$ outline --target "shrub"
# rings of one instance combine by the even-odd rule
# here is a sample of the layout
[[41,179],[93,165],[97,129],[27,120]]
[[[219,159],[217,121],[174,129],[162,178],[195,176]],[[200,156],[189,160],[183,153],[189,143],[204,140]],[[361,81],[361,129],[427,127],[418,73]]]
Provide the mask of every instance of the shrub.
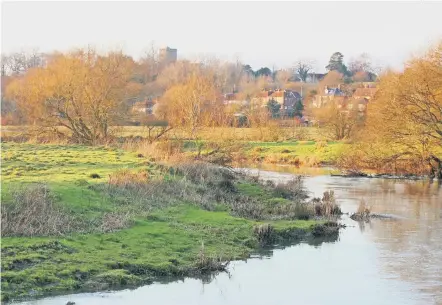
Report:
[[268,224],[261,224],[263,225],[258,225],[254,227],[254,232],[261,246],[271,244],[274,240],[274,229],[272,225]]
[[314,204],[315,212],[317,216],[324,216],[341,215],[342,213],[340,207],[336,204],[336,200],[333,191],[328,191],[324,192],[322,200],[318,198],[313,199],[312,202]]
[[303,199],[307,198],[307,194],[306,191],[303,186],[303,181],[301,176],[296,176],[296,177],[285,183],[278,183],[274,189],[274,192],[275,196],[287,199]]

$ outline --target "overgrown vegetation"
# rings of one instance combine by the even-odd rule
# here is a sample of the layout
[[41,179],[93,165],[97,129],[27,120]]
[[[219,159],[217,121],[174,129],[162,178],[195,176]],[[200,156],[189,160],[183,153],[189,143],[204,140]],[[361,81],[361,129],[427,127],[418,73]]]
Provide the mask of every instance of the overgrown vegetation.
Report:
[[373,101],[369,103],[366,125],[357,144],[345,151],[339,163],[342,168],[361,171],[371,169],[382,173],[427,175],[433,178],[442,179],[442,51],[442,43],[430,48],[426,54],[407,62],[402,72],[388,72],[380,78],[379,89]]
[[[2,143],[2,299],[7,300],[78,291],[91,291],[140,285],[151,282],[159,276],[194,276],[225,269],[228,261],[249,256],[258,246],[299,240],[320,231],[316,204],[326,202],[318,199],[308,200],[300,178],[285,184],[266,183],[231,169],[200,162],[168,166],[160,165],[134,152],[128,153],[116,148],[30,144]],[[253,228],[267,224],[273,228],[271,238],[265,238]],[[323,231],[325,235],[336,238],[337,230]],[[334,213],[329,209],[322,218]]]

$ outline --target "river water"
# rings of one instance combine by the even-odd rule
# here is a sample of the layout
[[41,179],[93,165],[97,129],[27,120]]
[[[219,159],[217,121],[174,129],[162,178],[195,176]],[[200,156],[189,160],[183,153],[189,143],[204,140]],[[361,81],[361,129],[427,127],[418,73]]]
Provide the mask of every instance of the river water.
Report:
[[[384,305],[431,304],[442,305],[442,186],[436,182],[381,179],[332,177],[328,175],[317,175],[304,178],[306,187],[318,198],[325,190],[334,190],[343,211],[350,213],[356,211],[361,198],[372,207],[372,212],[395,215],[395,220],[373,220],[368,223],[360,224],[343,215],[341,222],[348,226],[342,230],[338,240],[317,245],[299,244],[280,249],[275,249],[250,259],[231,263],[230,274],[222,273],[209,280],[189,279],[166,283],[157,283],[136,289],[113,292],[70,295],[43,299],[22,304],[61,305],[73,300],[77,305],[99,305],[103,304],[122,305],[154,304],[177,305],[219,305],[273,305],[278,304],[323,305]],[[280,167],[277,172],[259,171],[260,178],[278,181],[292,179],[293,169]]]

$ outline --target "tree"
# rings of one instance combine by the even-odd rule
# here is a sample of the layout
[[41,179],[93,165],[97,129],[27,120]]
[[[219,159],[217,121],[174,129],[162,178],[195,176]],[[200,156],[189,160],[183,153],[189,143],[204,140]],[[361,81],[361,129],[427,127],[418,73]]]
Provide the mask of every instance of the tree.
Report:
[[250,126],[257,129],[259,133],[260,137],[260,139],[263,139],[269,125],[270,118],[271,116],[267,107],[263,107],[259,106],[258,107],[254,107],[249,109],[246,113],[248,119],[250,123]]
[[353,59],[349,62],[349,66],[348,68],[349,72],[353,77],[354,81],[376,81],[376,71],[377,69],[373,67],[372,61],[369,55],[364,53],[357,57],[357,58]]
[[157,80],[158,85],[165,91],[172,87],[177,85],[182,84],[187,81],[190,76],[195,73],[201,73],[202,69],[199,65],[186,60],[181,60],[170,64],[158,75]]
[[376,78],[376,76],[368,72],[362,71],[359,71],[352,73],[352,80],[355,82],[370,82],[375,80]]
[[141,72],[145,82],[150,82],[154,81],[159,73],[161,72],[162,68],[159,56],[159,50],[152,41],[149,46],[145,50],[143,55],[140,60],[140,64],[142,68]]
[[251,67],[251,66],[247,64],[248,65],[243,65],[243,71],[247,74],[253,76],[255,75],[255,73]]
[[304,110],[304,106],[302,100],[298,100],[295,104],[293,110],[293,115],[290,115],[290,117],[299,116],[297,117],[302,117],[303,111]]
[[348,70],[343,61],[344,56],[343,55],[343,54],[339,52],[335,52],[331,57],[329,61],[329,63],[326,67],[327,70],[330,71],[336,71],[344,75],[344,76],[348,75]]
[[9,63],[9,57],[3,54],[1,56],[1,76],[5,76],[7,75],[7,71]]
[[285,88],[291,76],[291,74],[289,71],[285,70],[279,70],[278,72],[277,70],[275,77],[275,81],[277,88],[282,89],[280,88]]
[[273,118],[277,118],[280,116],[280,112],[281,106],[278,102],[273,99],[270,99],[266,105],[268,110],[272,117]]
[[267,67],[263,67],[261,68],[255,72],[255,75],[256,77],[265,76],[267,77],[272,76],[272,71]]
[[167,90],[161,99],[155,114],[158,118],[167,120],[170,126],[175,127],[179,126],[185,129],[191,138],[195,138],[200,127],[209,125],[214,117],[220,113],[216,106],[221,106],[221,102],[218,98],[218,94],[212,80],[205,75],[194,73],[189,77],[185,83],[176,85]]
[[37,132],[56,134],[70,139],[78,143],[89,144],[93,145],[107,140],[111,134],[110,126],[117,122],[125,112],[125,99],[129,93],[126,88],[130,78],[134,63],[132,59],[125,56],[120,52],[111,52],[105,55],[99,55],[93,50],[87,49],[56,56],[45,68],[34,68],[29,70],[23,78],[16,80],[7,87],[7,94],[11,100],[16,101],[18,106],[34,124]]
[[322,94],[324,89],[326,86],[335,88],[337,87],[344,82],[344,76],[336,70],[333,70],[328,73],[327,73],[325,77],[320,81],[319,86],[320,93]]
[[309,72],[311,72],[313,68],[313,65],[311,61],[305,60],[298,60],[295,65],[294,68],[294,70],[301,80],[301,81],[306,82]]
[[331,102],[324,107],[313,109],[312,111],[315,118],[325,129],[329,136],[336,140],[341,140],[345,138],[350,138],[353,134],[356,128],[360,122],[360,119],[356,110],[350,111],[346,111],[338,106],[335,102]]
[[2,54],[2,60],[1,75],[21,75],[25,73],[28,69],[36,67],[42,67],[44,63],[43,54],[39,53],[37,49],[32,50],[27,52],[23,51],[19,52],[15,52],[8,55],[6,54]]
[[[368,165],[378,164],[384,168],[395,170],[400,167],[404,171],[410,171],[414,173],[425,171],[431,175],[442,179],[442,156],[440,150],[442,143],[442,41],[438,46],[431,48],[424,56],[411,60],[407,63],[403,72],[389,72],[381,76],[376,95],[369,105],[367,116],[367,125],[361,142],[362,146],[361,151]],[[369,152],[374,149],[379,153],[375,155]]]

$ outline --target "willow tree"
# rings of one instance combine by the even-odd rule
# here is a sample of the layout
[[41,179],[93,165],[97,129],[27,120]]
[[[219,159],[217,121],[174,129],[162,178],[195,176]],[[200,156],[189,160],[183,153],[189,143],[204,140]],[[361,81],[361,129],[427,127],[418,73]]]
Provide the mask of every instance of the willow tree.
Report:
[[339,140],[351,138],[362,123],[361,117],[360,117],[357,109],[346,110],[339,107],[338,104],[332,101],[325,106],[321,108],[315,108],[311,111],[314,118],[324,127],[323,130],[326,134],[326,136],[331,138],[335,140]]
[[67,137],[78,143],[93,145],[107,140],[110,135],[110,127],[120,119],[126,107],[125,98],[131,94],[128,85],[133,69],[133,60],[119,52],[112,52],[105,55],[98,55],[94,50],[81,50],[66,54],[57,55],[44,67],[29,70],[23,77],[10,84],[7,89],[7,95],[17,103],[18,107],[24,111],[29,119],[34,122],[33,130],[42,133],[52,133]]
[[215,119],[223,111],[222,106],[223,106],[211,77],[198,73],[193,73],[186,81],[180,84],[173,86],[165,92],[154,114],[159,118],[167,120],[171,127],[178,127],[184,129],[191,138],[196,138],[200,127],[209,126],[214,123]]
[[[408,164],[408,170],[417,172],[427,171],[431,175],[442,179],[442,47],[442,42],[437,46],[431,49],[422,57],[411,60],[407,63],[403,72],[390,72],[381,77],[377,94],[368,107],[368,114],[367,125],[363,142],[367,156],[371,154],[368,150],[375,150],[382,153],[377,155],[378,162],[386,165],[395,163],[394,168],[398,162]],[[368,163],[373,161],[367,158]]]

